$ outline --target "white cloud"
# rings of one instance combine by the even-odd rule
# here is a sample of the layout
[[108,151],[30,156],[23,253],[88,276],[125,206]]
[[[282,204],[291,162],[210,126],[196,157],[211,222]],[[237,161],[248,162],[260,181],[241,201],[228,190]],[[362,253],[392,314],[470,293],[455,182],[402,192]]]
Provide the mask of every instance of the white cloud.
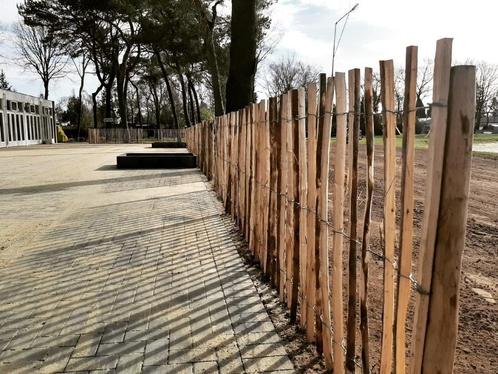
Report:
[[[394,58],[397,65],[403,65],[405,47],[409,45],[418,45],[420,59],[434,57],[436,40],[445,36],[454,38],[454,61],[463,61],[469,58],[476,60],[484,60],[498,64],[498,49],[494,48],[496,31],[495,17],[498,12],[498,3],[494,0],[475,0],[471,2],[459,0],[420,0],[416,2],[409,0],[359,0],[360,5],[350,16],[337,57],[337,67],[342,70],[369,65],[376,68],[380,59]],[[290,50],[306,61],[311,59],[317,67],[327,68],[332,55],[333,27],[334,22],[354,5],[357,1],[341,0],[332,1],[322,0],[280,0],[273,11],[275,22],[285,36],[276,52],[283,55]]]
[[[345,71],[351,68],[369,66],[378,69],[378,60],[393,58],[398,66],[404,66],[405,47],[409,45],[419,45],[419,60],[434,57],[436,40],[442,37],[454,37],[453,55],[456,62],[469,59],[482,60],[498,64],[498,50],[495,46],[496,24],[495,19],[498,12],[498,2],[494,0],[473,0],[472,2],[460,0],[419,0],[415,2],[411,0],[279,0],[272,10],[272,34],[280,41],[269,61],[284,55],[294,54],[300,59],[326,72],[330,72],[334,22],[358,1],[359,6],[350,16],[336,59],[336,71]],[[43,91],[37,77],[20,69],[8,59],[3,59],[0,63],[16,88],[21,91],[36,95]],[[16,22],[18,18],[16,5],[21,0],[0,0],[3,23]],[[69,96],[77,84],[75,75],[70,75],[69,79],[57,82],[51,87],[55,97]],[[0,55],[13,56],[13,45],[11,40],[0,45]],[[91,91],[96,83],[92,76],[86,90]],[[223,12],[230,11],[226,7]]]

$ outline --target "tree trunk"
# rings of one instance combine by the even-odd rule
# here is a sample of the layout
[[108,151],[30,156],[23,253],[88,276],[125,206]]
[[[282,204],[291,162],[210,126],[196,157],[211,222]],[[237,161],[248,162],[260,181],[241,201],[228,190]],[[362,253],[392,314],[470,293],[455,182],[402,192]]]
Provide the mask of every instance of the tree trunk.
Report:
[[141,107],[139,90],[137,85],[135,85],[131,80],[130,82],[133,87],[134,87],[136,94],[137,115],[137,117],[138,124],[142,127],[143,123],[141,111]]
[[207,30],[206,42],[207,56],[208,68],[211,78],[215,108],[215,115],[220,116],[224,114],[225,110],[224,99],[222,93],[222,87],[220,77],[218,62],[216,52],[216,48],[213,36],[213,30],[209,27]]
[[180,66],[179,66],[178,62],[176,62],[176,66],[178,74],[179,81],[181,86],[182,98],[183,112],[184,112],[186,128],[191,126],[191,122],[189,116],[187,104],[187,94],[185,84],[181,70]]
[[122,74],[118,74],[117,77],[117,86],[118,108],[120,119],[120,123],[121,127],[123,127],[128,128],[127,123],[126,102],[125,81],[123,78]]
[[157,86],[154,84],[150,84],[150,88],[153,99],[154,104],[154,108],[156,120],[156,124],[157,128],[161,129],[160,118],[160,105],[157,90]]
[[48,100],[49,96],[49,79],[45,79],[43,80],[44,88],[44,99],[47,100]]
[[164,79],[166,84],[169,99],[172,112],[175,126],[178,130],[180,128],[179,125],[174,98],[171,86],[169,79],[169,76],[163,63],[159,51],[154,49],[154,53],[155,55],[159,65]]
[[[112,116],[112,85],[106,85],[105,90],[105,118],[111,118]],[[108,122],[104,123],[104,127],[108,128]]]
[[192,83],[190,78],[187,74],[187,83],[188,95],[189,99],[190,109],[192,124],[196,125],[195,124],[197,123],[196,119],[196,115],[194,105],[194,101],[192,91]]
[[94,128],[97,128],[97,110],[98,110],[97,106],[97,102],[96,98],[104,86],[101,84],[94,93],[92,93],[93,112],[93,122]]
[[199,102],[197,93],[195,87],[196,86],[192,83],[191,82],[191,87],[194,98],[196,108],[197,116],[197,122],[200,123],[201,121],[201,115]]
[[83,109],[82,104],[82,95],[84,86],[85,76],[85,67],[83,67],[82,76],[81,74],[80,80],[80,84],[78,98],[79,105],[78,109],[77,130],[77,139],[79,142],[80,135],[82,116]]
[[232,0],[231,40],[230,51],[230,68],[227,86],[227,112],[235,111],[243,108],[254,100],[254,82],[256,71],[256,41],[257,37],[256,16],[256,0]]

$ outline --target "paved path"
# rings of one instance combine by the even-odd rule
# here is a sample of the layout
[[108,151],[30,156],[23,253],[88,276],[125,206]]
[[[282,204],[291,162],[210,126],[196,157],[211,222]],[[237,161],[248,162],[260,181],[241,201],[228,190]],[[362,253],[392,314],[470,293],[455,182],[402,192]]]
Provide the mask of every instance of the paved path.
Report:
[[477,143],[473,145],[473,151],[478,152],[498,153],[498,142],[493,142],[495,143]]
[[199,172],[190,170],[162,171],[120,171],[112,167],[117,154],[132,150],[143,150],[144,146],[60,146],[0,150],[0,373],[74,372],[95,373],[198,373],[293,372],[292,365],[235,248],[235,241],[229,232],[230,222],[221,215],[221,207]]

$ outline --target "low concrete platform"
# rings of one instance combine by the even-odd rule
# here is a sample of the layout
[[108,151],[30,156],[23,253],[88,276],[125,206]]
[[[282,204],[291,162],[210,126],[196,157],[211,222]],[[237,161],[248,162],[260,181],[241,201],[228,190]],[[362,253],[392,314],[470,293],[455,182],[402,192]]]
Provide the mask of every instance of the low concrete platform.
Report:
[[153,143],[152,144],[152,148],[185,148],[187,147],[186,143],[182,142],[155,142]]
[[128,153],[117,156],[117,169],[177,169],[196,168],[197,158],[191,153],[159,153],[156,152],[152,153]]

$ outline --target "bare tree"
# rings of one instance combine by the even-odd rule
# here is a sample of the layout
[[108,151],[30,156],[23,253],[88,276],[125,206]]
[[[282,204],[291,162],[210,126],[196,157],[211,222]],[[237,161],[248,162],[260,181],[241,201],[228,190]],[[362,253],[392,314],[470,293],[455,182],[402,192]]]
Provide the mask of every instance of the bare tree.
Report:
[[201,24],[203,25],[204,33],[204,44],[206,51],[208,68],[211,78],[211,83],[213,90],[213,95],[216,115],[221,115],[225,113],[225,105],[222,90],[222,82],[216,49],[216,45],[214,31],[216,26],[218,15],[217,7],[223,3],[223,0],[215,0],[209,9],[204,2],[200,0],[195,0],[194,3],[201,17]]
[[82,96],[85,82],[85,78],[87,69],[90,62],[88,55],[82,51],[81,56],[72,58],[73,63],[76,71],[80,79],[80,84],[78,94],[79,106],[78,111],[77,129],[77,134],[78,140],[80,137],[81,124],[82,116],[82,108],[83,110],[82,101]]
[[402,121],[402,115],[404,99],[405,75],[405,70],[402,68],[396,68],[394,76],[395,82],[395,96],[396,106],[397,130],[399,134],[403,124]]
[[429,59],[425,59],[423,65],[418,68],[418,76],[416,90],[416,98],[417,114],[417,118],[426,118],[426,113],[424,101],[426,97],[430,92],[432,87],[433,75],[433,61]]
[[476,64],[477,71],[476,92],[476,131],[487,125],[487,119],[491,109],[494,99],[498,98],[498,66],[481,61]]
[[277,96],[285,93],[293,88],[306,87],[308,83],[318,82],[319,71],[315,67],[296,60],[295,56],[288,56],[274,63],[270,63],[267,69],[267,73],[264,79],[265,81],[267,92],[269,96]]
[[21,58],[20,62],[23,66],[39,75],[43,82],[44,88],[44,98],[48,100],[49,94],[49,84],[51,80],[62,78],[65,74],[65,70],[68,60],[68,58],[63,48],[56,40],[48,38],[48,34],[44,27],[32,27],[19,23],[15,29],[17,36],[16,45]]

